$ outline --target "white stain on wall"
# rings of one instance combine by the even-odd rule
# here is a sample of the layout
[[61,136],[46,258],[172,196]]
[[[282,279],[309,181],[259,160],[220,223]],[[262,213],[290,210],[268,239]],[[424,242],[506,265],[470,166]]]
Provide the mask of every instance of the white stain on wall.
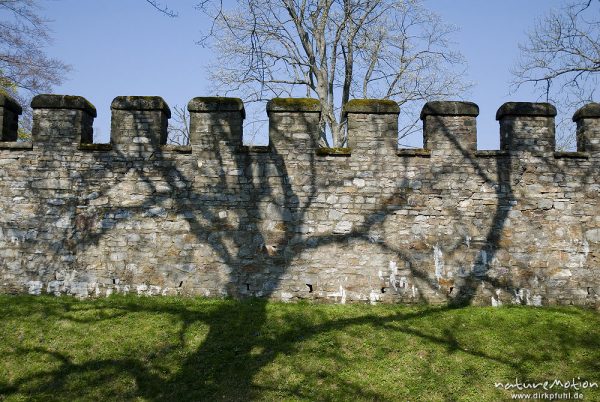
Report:
[[491,302],[493,307],[498,307],[502,306],[503,303],[502,302],[500,299],[501,290],[497,288],[496,293],[496,297],[492,296],[491,298]]
[[397,265],[395,261],[390,261],[389,263],[390,275],[390,279],[389,277],[390,285],[395,289],[393,290],[398,291],[397,285],[396,282],[396,278],[398,274],[398,269]]
[[40,295],[41,293],[42,287],[43,285],[41,281],[30,281],[26,283],[28,288],[28,293],[32,295]]
[[380,295],[377,291],[373,290],[371,290],[369,297],[370,304],[375,305],[380,299]]
[[438,280],[439,279],[443,277],[444,270],[443,253],[441,248],[439,245],[435,245],[433,249],[433,253],[435,270],[435,276]]

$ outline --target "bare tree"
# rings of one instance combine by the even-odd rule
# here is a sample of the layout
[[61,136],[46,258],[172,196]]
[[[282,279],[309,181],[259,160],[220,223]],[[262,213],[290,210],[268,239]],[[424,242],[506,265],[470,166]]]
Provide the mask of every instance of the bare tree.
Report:
[[190,138],[190,118],[189,112],[186,107],[175,105],[172,109],[172,117],[168,126],[168,143],[176,145],[188,145]]
[[147,3],[157,10],[169,17],[176,17],[178,16],[177,12],[176,12],[172,10],[165,4],[160,3],[154,0],[146,0]]
[[513,71],[514,85],[516,89],[525,84],[532,84],[545,100],[556,104],[565,115],[559,119],[559,128],[563,127],[559,134],[557,144],[559,148],[568,148],[573,146],[574,138],[566,133],[564,128],[566,122],[575,109],[595,98],[600,80],[600,0],[571,0],[564,8],[550,13],[538,21],[528,36],[527,43],[520,46],[521,57]]
[[31,121],[30,100],[33,95],[43,92],[48,92],[53,85],[58,85],[63,81],[65,73],[69,71],[70,67],[64,63],[48,56],[44,51],[44,47],[51,42],[47,22],[39,14],[39,8],[35,0],[0,0],[0,91],[17,99],[24,108],[23,128],[27,131]]
[[393,99],[400,104],[405,124],[401,129],[401,138],[413,131],[418,121],[418,107],[423,101],[455,96],[468,87],[463,83],[464,63],[461,54],[453,50],[449,37],[455,29],[443,23],[439,16],[425,9],[419,0],[239,0],[236,7],[225,9],[221,1],[206,0],[196,6],[212,18],[213,25],[202,42],[212,44],[216,52],[216,59],[209,69],[216,93],[241,95],[246,102],[261,102],[274,97],[303,95],[317,97],[323,105],[323,124],[330,130],[334,146],[342,146],[346,141],[343,107],[350,98],[374,98]]

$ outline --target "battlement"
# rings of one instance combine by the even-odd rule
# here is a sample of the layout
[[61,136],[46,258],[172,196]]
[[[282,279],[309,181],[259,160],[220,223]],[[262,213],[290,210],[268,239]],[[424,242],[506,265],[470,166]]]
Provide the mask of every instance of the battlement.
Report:
[[267,104],[269,147],[243,146],[244,103],[238,98],[200,97],[190,100],[190,145],[166,145],[170,109],[161,97],[120,96],[113,100],[110,144],[93,144],[94,106],[81,96],[39,95],[33,99],[33,130],[30,142],[16,142],[20,106],[7,96],[0,99],[0,291],[104,296],[116,292],[274,298],[284,300],[309,299],[331,301],[479,303],[496,305],[504,303],[600,305],[600,104],[592,103],[578,110],[572,118],[577,124],[577,152],[555,152],[555,108],[551,104],[508,102],[498,109],[500,151],[477,150],[477,105],[469,102],[429,102],[422,109],[424,149],[398,149],[398,104],[388,100],[351,100],[345,107],[349,144],[344,148],[324,148],[320,145],[321,105],[316,99],[273,99]]
[[[422,110],[424,152],[398,152],[397,145],[399,108],[395,102],[387,100],[360,99],[348,101],[344,113],[348,120],[348,148],[341,154],[371,154],[409,156],[437,155],[444,156],[477,155],[477,126],[478,106],[470,102],[442,101],[428,102]],[[97,109],[82,96],[40,95],[34,98],[31,105],[34,111],[33,143],[44,143],[50,146],[92,144],[92,125]],[[110,144],[125,149],[140,148],[141,144],[158,147],[166,144],[168,120],[171,116],[170,108],[161,97],[119,96],[111,104],[112,118]],[[500,150],[507,152],[553,153],[555,149],[555,124],[556,108],[546,103],[507,102],[498,109],[496,117],[500,124]],[[281,148],[293,153],[314,152],[318,155],[337,154],[327,149],[319,151],[319,142],[321,107],[317,99],[288,99],[278,98],[269,102],[266,109],[269,120],[269,142],[275,148]],[[242,131],[245,114],[243,102],[237,98],[199,97],[191,100],[188,105],[190,116],[190,145],[195,152],[206,152],[222,141],[238,149],[243,150]],[[600,105],[593,103],[583,107],[575,113],[573,119],[577,124],[577,153],[597,153],[600,146]],[[0,113],[2,118],[1,147],[12,147],[8,143],[17,140],[17,126],[21,108],[15,101],[5,96],[0,96]],[[107,151],[110,147],[84,147],[79,149]],[[555,153],[558,158],[565,153]],[[573,153],[574,157],[585,155]]]

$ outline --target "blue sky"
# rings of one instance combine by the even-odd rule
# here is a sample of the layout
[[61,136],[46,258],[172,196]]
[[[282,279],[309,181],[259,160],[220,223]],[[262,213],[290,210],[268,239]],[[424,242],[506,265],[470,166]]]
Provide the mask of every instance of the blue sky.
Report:
[[[95,125],[95,142],[108,142],[110,133],[110,103],[114,97],[121,95],[158,95],[163,97],[169,105],[184,105],[195,96],[210,96],[206,79],[205,65],[211,59],[213,50],[201,47],[195,43],[208,22],[192,7],[198,0],[170,0],[169,5],[180,13],[177,18],[168,18],[156,11],[143,0],[55,0],[44,2],[42,14],[51,20],[54,42],[47,50],[48,54],[72,65],[73,70],[64,84],[54,89],[54,93],[84,96],[99,109]],[[475,84],[471,91],[462,98],[479,104],[480,110],[478,125],[478,149],[497,149],[499,145],[498,124],[495,120],[495,112],[501,104],[507,101],[538,101],[531,87],[521,89],[518,93],[510,94],[510,70],[518,56],[518,43],[525,41],[527,32],[533,25],[536,18],[564,4],[564,0],[424,0],[427,6],[442,16],[445,22],[458,26],[461,30],[454,35],[455,47],[462,52],[468,63],[468,80]]]

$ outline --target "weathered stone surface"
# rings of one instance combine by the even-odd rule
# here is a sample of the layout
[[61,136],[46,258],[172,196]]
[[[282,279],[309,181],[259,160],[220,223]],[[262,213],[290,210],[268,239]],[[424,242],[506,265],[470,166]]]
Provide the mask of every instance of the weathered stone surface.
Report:
[[513,102],[507,102],[499,108],[496,114],[496,120],[500,120],[507,116],[535,116],[552,117],[556,116],[557,112],[555,107],[548,103]]
[[28,141],[18,142],[14,141],[10,141],[8,142],[0,142],[0,148],[5,149],[31,149],[34,147],[33,146],[32,142]]
[[573,121],[576,122],[583,118],[600,118],[600,103],[589,103],[576,111],[573,116]]
[[32,99],[31,106],[34,109],[68,109],[81,110],[93,117],[97,116],[96,108],[88,101],[84,98],[80,96],[45,94],[41,94],[36,96]]
[[269,141],[272,150],[284,159],[297,160],[306,162],[310,156],[319,147],[321,106],[319,100],[308,98],[275,98],[267,103],[267,112],[269,119]]
[[350,156],[351,154],[352,149],[351,148],[343,147],[337,147],[331,148],[327,147],[323,147],[316,150],[316,154],[320,156]]
[[590,147],[577,153],[531,152],[533,146],[549,147],[554,116],[505,116],[500,123],[512,142],[502,151],[476,151],[476,121],[473,109],[467,114],[455,103],[433,107],[446,113],[424,116],[427,150],[397,150],[397,116],[393,113],[348,113],[348,133],[352,151],[318,151],[319,108],[285,101],[270,111],[270,147],[242,147],[243,105],[236,101],[210,107],[210,97],[191,101],[191,146],[175,147],[162,145],[167,123],[164,108],[113,109],[113,145],[81,144],[92,123],[90,115],[80,109],[42,108],[34,110],[34,141],[27,146],[0,146],[0,292],[70,294],[79,297],[98,297],[120,292],[152,295],[253,296],[285,300],[311,300],[339,302],[462,302],[495,305],[514,303],[536,305],[571,304],[599,306],[600,282],[600,149],[596,147],[598,118],[584,118],[577,130]]
[[586,232],[586,237],[590,242],[599,243],[600,243],[600,229],[593,229]]
[[382,159],[397,152],[398,122],[399,106],[395,101],[389,100],[363,99],[350,100],[343,109],[347,119],[348,130],[355,134],[348,137],[348,144],[349,148],[354,150],[357,154],[368,155],[368,158],[375,158]]
[[591,152],[596,152],[600,150],[600,104],[596,103],[591,103],[582,107],[574,114],[573,119],[577,125],[576,140],[577,138],[577,147],[578,151]]
[[344,108],[344,114],[353,113],[385,114],[399,114],[400,110],[399,106],[396,101],[390,100],[366,99],[356,99],[348,101]]
[[475,104],[471,102],[451,101],[446,102],[438,101],[433,101],[425,104],[421,112],[420,117],[423,121],[424,131],[424,148],[430,150],[435,149],[436,153],[450,156],[457,153],[466,154],[471,154],[475,152],[477,148],[477,142],[476,119],[479,113],[479,107]]
[[111,102],[111,109],[122,110],[126,110],[147,111],[156,110],[164,112],[167,116],[167,118],[171,118],[171,113],[170,109],[162,97],[156,96],[118,96]]
[[421,112],[420,119],[424,120],[426,116],[471,116],[475,117],[479,115],[479,108],[475,103],[459,101],[432,101],[426,103]]
[[317,99],[307,98],[274,98],[267,103],[266,109],[268,114],[272,112],[313,112],[320,113],[322,108],[320,103]]
[[83,98],[72,96],[50,95],[38,95],[32,100],[33,116],[32,134],[34,145],[40,147],[43,152],[49,153],[71,145],[93,142],[93,120],[96,114],[96,109]]
[[556,110],[553,105],[546,103],[507,102],[499,108],[496,115],[496,119],[500,121],[500,145],[501,149],[506,151],[527,152],[540,154],[554,152],[556,147],[555,136],[555,122]]
[[140,154],[151,150],[148,146],[154,146],[166,145],[168,120],[171,115],[170,109],[164,100],[157,96],[118,96],[111,103],[112,120],[111,125],[111,143],[119,146],[120,151],[130,154],[135,153]]
[[245,112],[244,105],[241,99],[237,98],[217,97],[195,97],[188,104],[188,111],[193,112],[241,112],[243,118],[245,118]]
[[[188,109],[190,112],[190,145],[198,152],[209,152],[208,156],[220,153],[221,149],[225,154],[230,153],[234,149],[241,152],[243,145],[242,141],[243,125],[243,121],[245,118],[245,111],[242,100],[235,98],[210,97],[198,97],[191,100],[188,105]],[[214,169],[219,169],[215,165]]]

